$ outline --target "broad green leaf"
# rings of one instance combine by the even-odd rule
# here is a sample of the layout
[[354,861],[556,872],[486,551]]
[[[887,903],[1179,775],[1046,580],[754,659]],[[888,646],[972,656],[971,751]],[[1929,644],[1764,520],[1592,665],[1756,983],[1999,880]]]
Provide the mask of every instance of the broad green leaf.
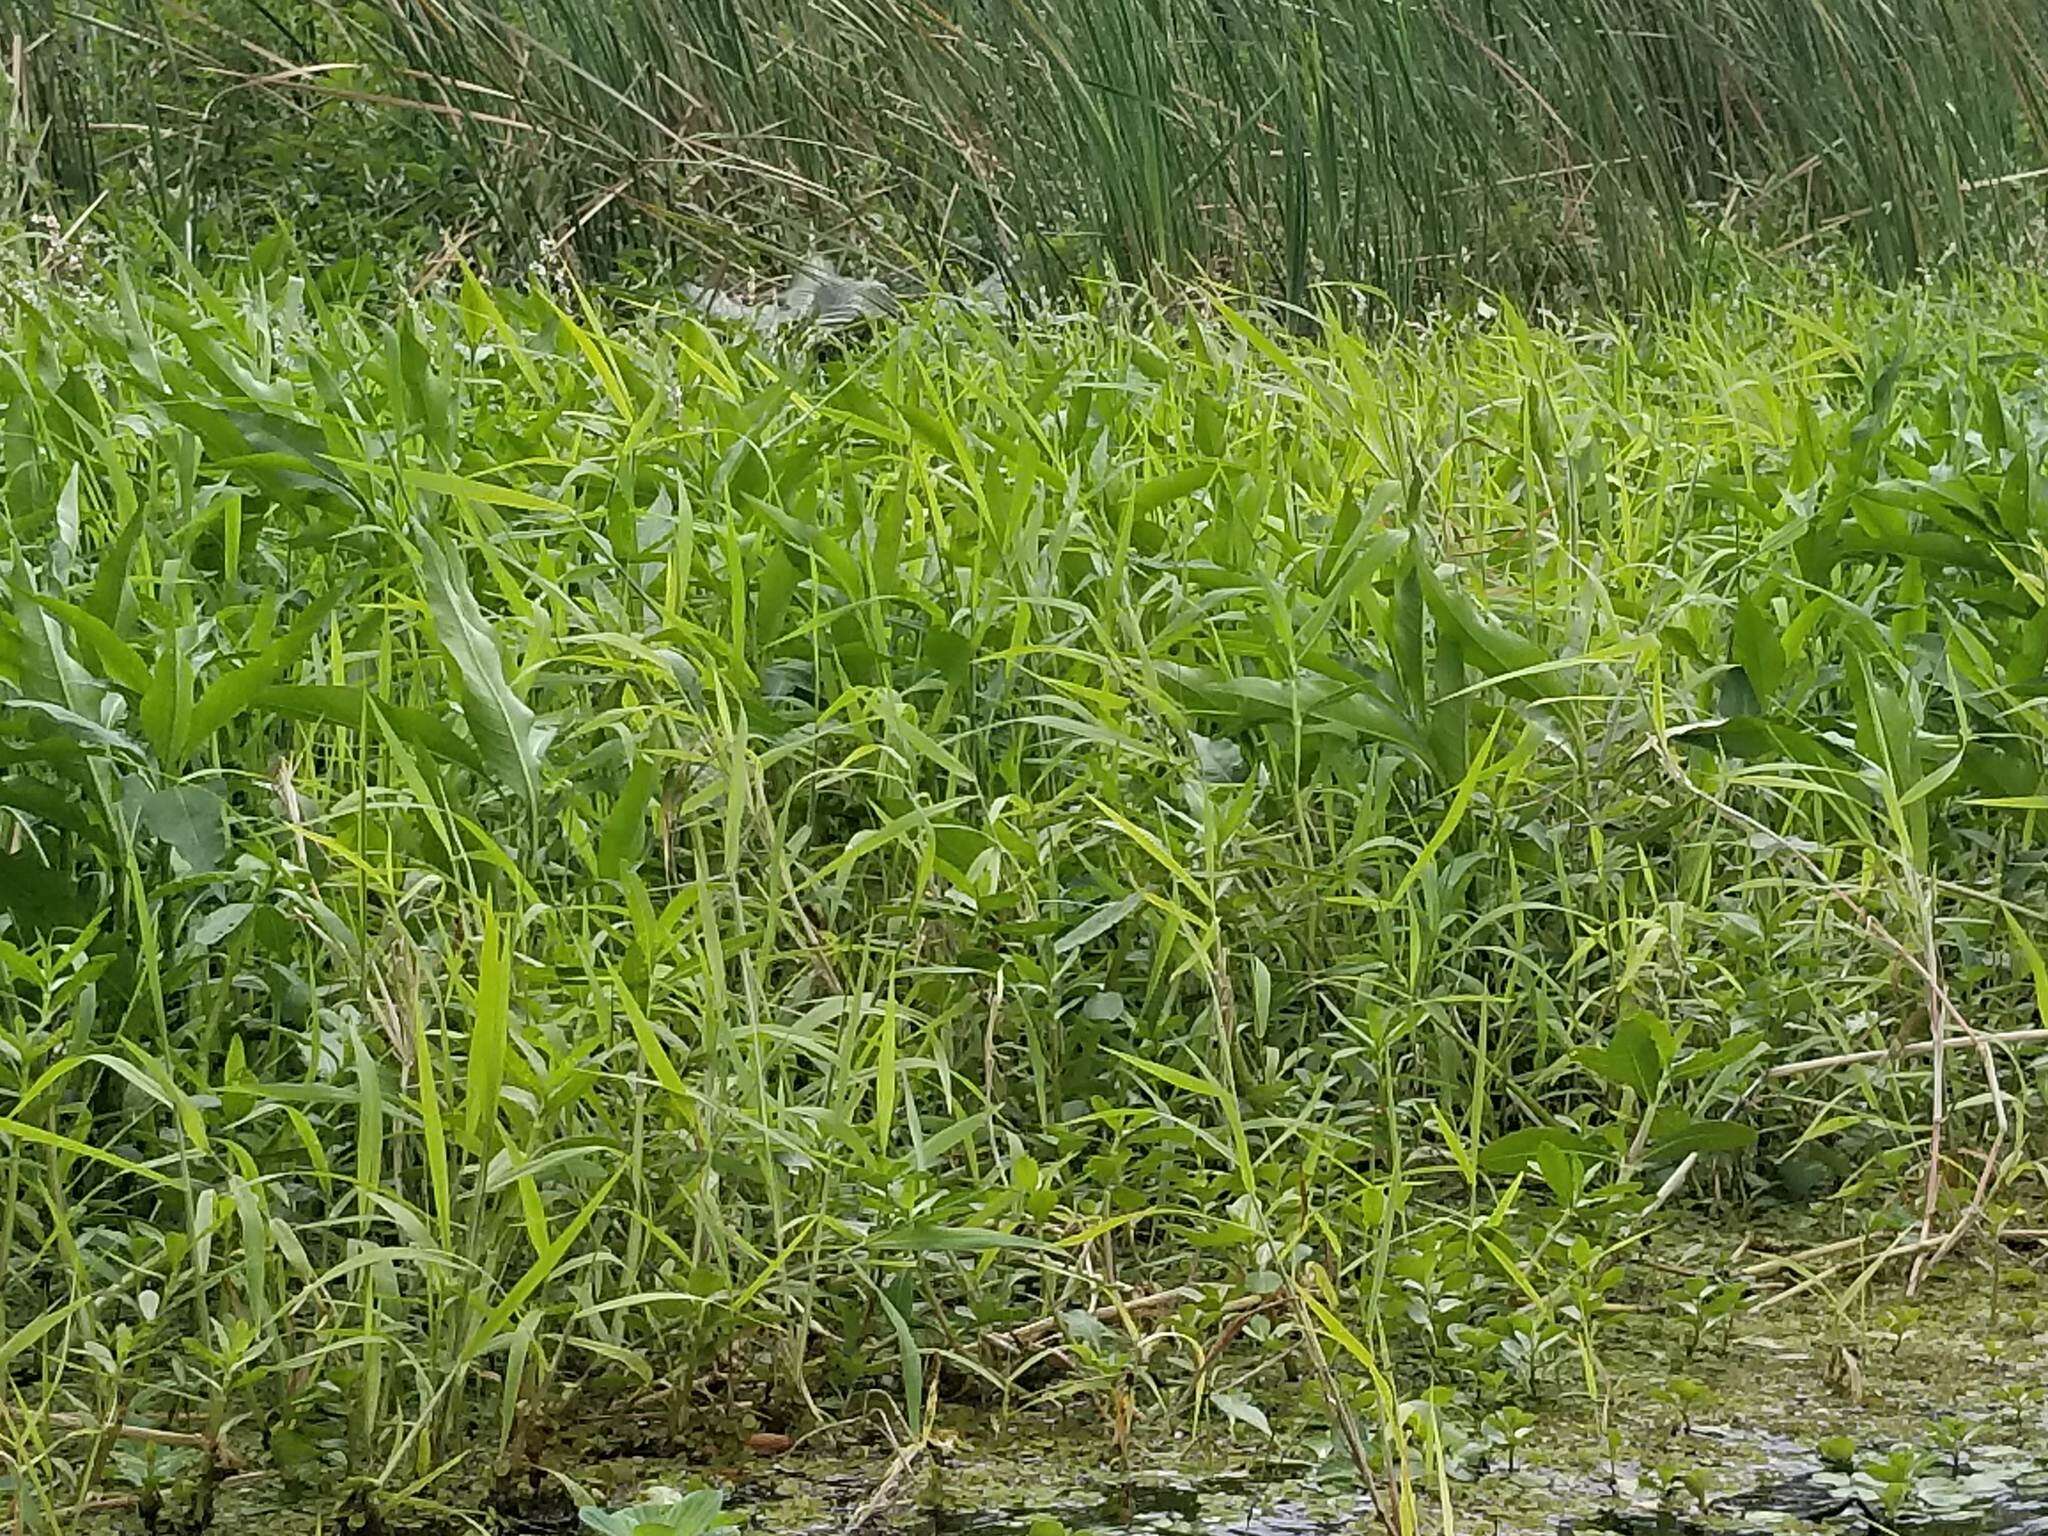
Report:
[[125,1173],[162,1185],[175,1182],[160,1171],[77,1139],[5,1116],[0,1116],[0,1136],[11,1136],[21,1140],[48,1147],[101,1163]]
[[219,868],[227,852],[226,805],[218,795],[201,785],[186,782],[143,793],[132,802],[135,815],[150,833],[174,849],[192,870],[206,872]]
[[527,511],[550,512],[570,512],[574,510],[558,500],[472,477],[409,466],[398,472],[401,479],[410,489],[428,491],[486,504]]
[[1758,699],[1766,702],[1775,696],[1786,669],[1786,654],[1776,619],[1767,602],[1754,592],[1744,595],[1736,605],[1733,627],[1733,656],[1747,675]]
[[1134,892],[1098,907],[1055,939],[1054,948],[1056,954],[1069,954],[1101,936],[1144,904],[1143,894]]
[[140,700],[137,712],[143,733],[162,764],[174,772],[183,766],[183,744],[188,737],[195,682],[191,661],[185,650],[182,635],[174,633],[159,650],[149,683]]
[[685,1083],[673,1062],[666,1046],[622,979],[614,972],[611,978],[615,1000],[626,1013],[631,1030],[652,1073],[661,1087],[679,1100],[687,1100],[689,1093]]
[[289,629],[248,662],[236,667],[207,685],[192,708],[174,752],[176,761],[211,738],[214,733],[257,704],[264,693],[287,668],[299,660],[311,646],[320,627],[344,593],[338,585],[310,604]]
[[434,618],[435,636],[455,667],[464,718],[479,754],[502,785],[518,796],[532,814],[538,814],[541,794],[541,762],[548,735],[536,725],[534,714],[509,686],[496,640],[471,591],[458,559],[435,536],[425,536],[420,546],[429,606]]
[[1137,487],[1132,496],[1132,510],[1138,517],[1145,517],[1166,505],[1206,487],[1216,475],[1216,465],[1197,463],[1149,479]]
[[[1449,585],[1437,568],[1425,559],[1415,565],[1426,601],[1438,623],[1456,633],[1469,658],[1478,660],[1489,674],[1538,674],[1552,658],[1542,647],[1482,610],[1475,599],[1461,589]],[[1535,696],[1526,684],[1512,685],[1513,691]]]
[[[14,664],[9,670],[25,699],[59,707],[69,716],[104,729],[99,717],[104,688],[71,654],[64,629],[27,578],[17,568],[10,583],[19,642],[13,648]],[[0,652],[0,664],[6,661],[6,652]]]
[[150,669],[137,652],[97,615],[75,604],[40,594],[31,594],[39,605],[65,621],[83,648],[93,656],[106,677],[138,695],[149,687]]
[[1580,1059],[1609,1084],[1629,1088],[1645,1101],[1654,1097],[1672,1053],[1672,1042],[1668,1026],[1651,1014],[1636,1010],[1619,1021],[1611,1038],[1602,1046],[1580,1052]]
[[1265,1412],[1247,1396],[1240,1393],[1218,1391],[1210,1394],[1210,1402],[1232,1422],[1246,1425],[1262,1436],[1272,1436],[1271,1425]]
[[643,755],[635,764],[612,809],[602,824],[596,849],[595,870],[601,879],[617,879],[629,862],[637,862],[644,847],[648,813],[658,781],[659,765],[652,757]]
[[1570,1153],[1590,1157],[1602,1155],[1603,1147],[1590,1137],[1558,1127],[1533,1127],[1506,1133],[1488,1142],[1479,1153],[1480,1166],[1490,1172],[1505,1174],[1520,1173],[1534,1162],[1539,1147],[1553,1146]]
[[1694,1154],[1702,1155],[1746,1151],[1756,1144],[1757,1136],[1755,1127],[1734,1121],[1718,1120],[1701,1120],[1653,1140],[1647,1151],[1652,1160],[1674,1159]]
[[906,1318],[885,1289],[877,1287],[875,1293],[883,1307],[897,1338],[903,1382],[902,1407],[906,1424],[914,1438],[922,1434],[924,1413],[923,1356]]
[[425,710],[388,703],[359,686],[311,684],[274,684],[258,690],[251,703],[256,707],[294,718],[359,730],[380,716],[407,743],[446,761],[483,773],[484,761],[473,746],[445,723]]
[[1214,1082],[1158,1062],[1148,1060],[1120,1051],[1112,1050],[1110,1054],[1145,1073],[1182,1090],[1213,1099],[1222,1098],[1223,1090]]
[[513,959],[509,926],[486,910],[482,918],[474,993],[474,1007],[469,1034],[465,1110],[465,1134],[488,1155],[496,1136],[485,1138],[485,1128],[497,1126],[500,1091],[504,1078],[510,1035],[510,1001]]

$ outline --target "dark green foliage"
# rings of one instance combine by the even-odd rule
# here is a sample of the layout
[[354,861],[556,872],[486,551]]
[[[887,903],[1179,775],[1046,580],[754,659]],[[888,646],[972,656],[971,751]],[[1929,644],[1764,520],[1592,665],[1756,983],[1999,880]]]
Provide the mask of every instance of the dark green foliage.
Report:
[[369,234],[432,251],[446,234],[519,263],[573,254],[600,273],[673,257],[696,269],[778,272],[814,246],[920,275],[1003,272],[1025,285],[1110,275],[1176,292],[1195,274],[1305,305],[1321,283],[1370,284],[1396,308],[1477,285],[1528,295],[1639,298],[1688,284],[1724,244],[1852,237],[1890,277],[1971,246],[2007,247],[2035,232],[2048,79],[2048,13],[2024,0],[1327,0],[958,0],[501,0],[238,0],[202,15],[142,0],[94,0],[106,27],[65,10],[29,75],[52,178],[79,193],[102,179],[175,231],[223,243],[280,216],[327,253],[353,252]]

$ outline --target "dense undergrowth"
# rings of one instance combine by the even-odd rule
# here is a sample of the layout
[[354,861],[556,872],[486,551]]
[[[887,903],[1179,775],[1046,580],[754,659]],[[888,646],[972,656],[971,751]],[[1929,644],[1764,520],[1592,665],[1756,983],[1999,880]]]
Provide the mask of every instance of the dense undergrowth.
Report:
[[[1790,274],[1635,326],[1496,319],[1400,334],[1287,338],[1217,300],[1134,323],[935,307],[832,348],[453,278],[413,304],[350,299],[272,246],[237,274],[15,285],[0,376],[0,492],[9,597],[0,623],[1,1347],[18,1507],[53,1512],[146,1466],[96,1424],[183,1424],[249,1454],[405,1487],[469,1448],[508,1449],[571,1383],[655,1390],[674,1416],[740,1381],[789,1424],[880,1389],[914,1432],[930,1399],[1094,1395],[1110,1412],[1247,1411],[1306,1386],[1370,1425],[1401,1381],[1459,1381],[1477,1418],[1552,1392],[1596,1392],[1598,1320],[1660,1200],[1742,1214],[1813,1203],[1837,1231],[1918,1229],[1927,1162],[1930,1230],[1980,1237],[2042,1197],[2042,1076],[2017,1040],[1943,1054],[1930,1044],[2041,1025],[2048,409],[2039,363],[2048,299],[2026,278],[1902,294]],[[1740,1283],[1697,1280],[1659,1303],[1700,1332],[1740,1300]],[[1119,1306],[1183,1319],[1137,1361]]]

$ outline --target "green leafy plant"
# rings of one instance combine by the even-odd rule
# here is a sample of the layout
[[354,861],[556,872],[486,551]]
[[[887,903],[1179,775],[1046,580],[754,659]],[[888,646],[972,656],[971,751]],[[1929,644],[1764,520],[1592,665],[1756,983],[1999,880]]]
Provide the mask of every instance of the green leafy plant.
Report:
[[1924,1315],[1924,1308],[1907,1303],[1894,1303],[1886,1306],[1877,1318],[1878,1328],[1892,1338],[1892,1351],[1895,1355],[1902,1349],[1906,1339],[1920,1323]]
[[1670,1295],[1670,1307],[1684,1323],[1686,1330],[1684,1353],[1688,1362],[1695,1358],[1710,1332],[1717,1328],[1721,1331],[1724,1349],[1732,1336],[1735,1321],[1741,1314],[1749,1295],[1747,1283],[1740,1280],[1725,1281],[1705,1276],[1695,1276],[1682,1281]]
[[1539,1422],[1534,1414],[1516,1405],[1507,1404],[1496,1409],[1481,1422],[1481,1430],[1486,1439],[1504,1452],[1507,1470],[1515,1471],[1517,1449],[1534,1434]]
[[1962,1476],[1965,1469],[1967,1450],[1981,1437],[1983,1426],[1957,1415],[1950,1414],[1937,1417],[1930,1426],[1929,1443],[1936,1452],[1947,1460],[1950,1474],[1956,1477]]
[[1697,1512],[1705,1513],[1712,1503],[1715,1481],[1712,1470],[1698,1465],[1685,1465],[1663,1462],[1649,1468],[1646,1480],[1657,1491],[1660,1504],[1667,1506],[1688,1505]]
[[652,1486],[641,1502],[614,1511],[589,1505],[579,1507],[578,1514],[583,1526],[601,1536],[706,1536],[719,1528],[736,1524],[736,1518],[723,1510],[723,1490],[703,1487],[685,1492]]
[[1697,1379],[1685,1376],[1675,1376],[1660,1384],[1655,1390],[1655,1395],[1672,1406],[1677,1412],[1679,1429],[1687,1433],[1692,1431],[1695,1414],[1714,1399],[1712,1389]]
[[1928,1452],[1901,1446],[1882,1456],[1867,1459],[1858,1470],[1877,1485],[1881,1507],[1888,1517],[1895,1517],[1914,1497],[1935,1459]]
[[2041,1388],[2034,1383],[2022,1380],[2008,1380],[2000,1382],[1993,1390],[1995,1397],[2007,1415],[2011,1427],[2017,1430],[2025,1425],[2031,1412],[2041,1399]]

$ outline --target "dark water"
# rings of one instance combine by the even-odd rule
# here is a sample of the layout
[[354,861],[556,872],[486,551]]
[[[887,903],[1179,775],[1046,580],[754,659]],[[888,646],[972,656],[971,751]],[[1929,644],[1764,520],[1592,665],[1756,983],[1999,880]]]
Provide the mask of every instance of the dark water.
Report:
[[[927,1482],[920,1497],[870,1528],[872,1536],[1044,1536],[1061,1529],[1073,1536],[1348,1536],[1352,1531],[1377,1536],[1383,1530],[1364,1496],[1347,1491],[1320,1492],[1301,1480],[1298,1470],[1242,1470],[1197,1476],[1156,1476],[1133,1480],[1060,1478],[1055,1467],[1021,1471],[1011,1497],[993,1494],[981,1480],[950,1491],[944,1479]],[[843,1529],[843,1521],[828,1522],[788,1536],[827,1536]],[[753,1523],[755,1529],[777,1530],[771,1514]]]
[[2031,1470],[2006,1477],[1978,1477],[1976,1490],[1970,1489],[1970,1479],[1940,1479],[1930,1485],[1961,1506],[1933,1508],[1914,1502],[1889,1517],[1879,1505],[1812,1472],[1766,1482],[1746,1492],[1717,1500],[1713,1508],[1740,1527],[1746,1516],[1789,1516],[1810,1522],[1898,1532],[1913,1536],[2048,1536],[2048,1479]]
[[915,1526],[928,1536],[1031,1536],[1034,1524],[1050,1515],[1076,1536],[1319,1536],[1356,1531],[1378,1532],[1381,1528],[1363,1499],[1342,1501],[1356,1508],[1336,1510],[1326,1498],[1315,1508],[1278,1490],[1268,1478],[1255,1474],[1191,1481],[1130,1483],[1075,1491],[1065,1500],[1045,1502],[1032,1509],[949,1508],[942,1505],[925,1510]]
[[[1588,1499],[1585,1513],[1541,1519],[1499,1518],[1489,1510],[1484,1482],[1456,1488],[1452,1502],[1460,1536],[1493,1536],[1496,1531],[1549,1527],[1564,1536],[1775,1536],[1789,1523],[1821,1526],[1848,1536],[2048,1536],[2048,1476],[2028,1470],[2002,1477],[1932,1480],[1941,1495],[1930,1502],[1917,1499],[1890,1518],[1876,1502],[1813,1470],[1765,1477],[1750,1488],[1711,1499],[1703,1512]],[[1376,1536],[1383,1529],[1363,1495],[1315,1493],[1297,1481],[1254,1474],[1211,1478],[1073,1487],[1056,1496],[1035,1490],[1028,1504],[1008,1506],[983,1499],[951,1504],[940,1489],[929,1489],[919,1508],[888,1523],[887,1530],[912,1536],[1048,1536],[1052,1519],[1073,1536]]]
[[[2048,1536],[2048,1480],[2036,1473],[1988,1481],[1974,1494],[1959,1491],[1950,1497],[1962,1501],[1955,1507],[1931,1508],[1917,1500],[1888,1516],[1878,1503],[1815,1473],[1770,1479],[1749,1490],[1712,1501],[1706,1520],[1631,1511],[1607,1511],[1596,1523],[1599,1528],[1626,1536],[1656,1536],[1710,1527],[1719,1530],[1755,1530],[1783,1524],[1775,1516],[1855,1530],[1913,1536]],[[1959,1486],[1953,1478],[1932,1485],[1946,1492]]]

